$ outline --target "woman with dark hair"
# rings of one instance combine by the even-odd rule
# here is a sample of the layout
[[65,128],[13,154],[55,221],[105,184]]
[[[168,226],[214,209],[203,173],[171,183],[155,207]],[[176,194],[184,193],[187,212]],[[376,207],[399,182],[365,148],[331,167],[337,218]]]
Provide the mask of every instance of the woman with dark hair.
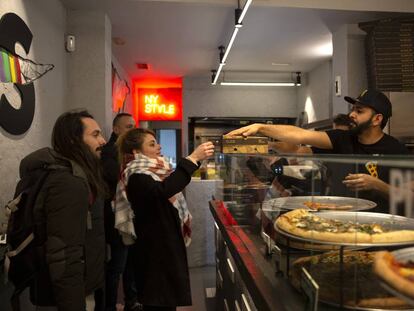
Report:
[[50,171],[38,195],[43,198],[41,206],[34,206],[34,210],[39,211],[39,233],[39,239],[45,239],[36,241],[44,248],[44,262],[31,286],[31,299],[34,305],[38,306],[36,310],[52,310],[65,311],[102,310],[103,305],[95,303],[94,293],[104,287],[104,271],[105,249],[103,214],[103,199],[104,191],[99,162],[100,153],[105,142],[99,125],[86,110],[76,110],[64,113],[57,120],[54,126],[52,136],[52,143],[53,149],[45,148],[35,151],[24,158],[20,164],[20,174],[22,178],[34,170],[46,168]]
[[[191,218],[184,197],[181,192],[190,181],[192,173],[198,169],[198,162],[214,154],[214,143],[208,142],[200,145],[188,156],[179,161],[176,170],[172,171],[169,164],[161,155],[161,147],[157,142],[153,132],[146,129],[134,129],[119,138],[118,144],[123,171],[117,189],[115,204],[115,213],[126,217],[121,217],[123,221],[118,221],[118,227],[126,239],[128,234],[135,239],[135,243],[131,246],[132,258],[135,264],[135,274],[138,297],[138,301],[143,304],[143,310],[165,311],[176,310],[177,306],[191,305],[191,295],[186,251],[186,247],[190,242],[191,231],[190,226]],[[134,213],[132,231],[128,224],[128,212],[129,208]]]

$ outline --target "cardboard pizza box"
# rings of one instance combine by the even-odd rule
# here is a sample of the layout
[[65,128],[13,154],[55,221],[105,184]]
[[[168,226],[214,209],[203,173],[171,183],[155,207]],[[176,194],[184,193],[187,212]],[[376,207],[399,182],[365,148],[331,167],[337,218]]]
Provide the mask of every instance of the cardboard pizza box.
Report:
[[222,143],[222,152],[226,154],[267,154],[269,150],[269,141],[268,137],[261,137],[257,136],[243,137],[244,136],[236,137],[231,137],[231,138],[223,136]]

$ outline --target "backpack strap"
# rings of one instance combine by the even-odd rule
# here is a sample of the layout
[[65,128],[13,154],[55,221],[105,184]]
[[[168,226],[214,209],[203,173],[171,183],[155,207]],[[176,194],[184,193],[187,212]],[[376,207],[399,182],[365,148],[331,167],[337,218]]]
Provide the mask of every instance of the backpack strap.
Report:
[[6,208],[8,213],[11,213],[17,210],[17,206],[21,200],[22,194],[20,193],[16,198],[10,201],[6,204]]
[[6,255],[9,258],[13,257],[17,255],[26,247],[27,247],[34,238],[34,234],[32,232],[15,250],[7,252]]

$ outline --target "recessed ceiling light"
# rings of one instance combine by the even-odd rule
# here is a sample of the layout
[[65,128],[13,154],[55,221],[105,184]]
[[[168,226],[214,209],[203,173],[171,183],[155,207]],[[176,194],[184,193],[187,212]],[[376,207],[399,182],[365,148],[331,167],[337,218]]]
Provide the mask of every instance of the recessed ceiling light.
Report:
[[272,64],[271,62],[272,66],[290,66],[290,64],[288,63],[280,63],[272,62]]
[[147,70],[149,69],[149,65],[146,63],[136,63],[137,68],[143,70]]
[[126,42],[123,38],[119,37],[113,37],[112,40],[115,45],[119,45],[120,46],[125,45]]

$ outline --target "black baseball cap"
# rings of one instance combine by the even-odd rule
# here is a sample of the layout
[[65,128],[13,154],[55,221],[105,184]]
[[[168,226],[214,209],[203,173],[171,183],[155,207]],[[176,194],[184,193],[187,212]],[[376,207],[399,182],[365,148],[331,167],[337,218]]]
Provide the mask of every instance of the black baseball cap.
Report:
[[344,97],[345,101],[346,101],[352,104],[360,104],[369,107],[373,109],[378,113],[380,113],[384,116],[385,120],[392,116],[392,107],[391,103],[387,97],[381,92],[377,90],[372,89],[368,89],[363,91],[357,98],[354,98],[347,96]]

